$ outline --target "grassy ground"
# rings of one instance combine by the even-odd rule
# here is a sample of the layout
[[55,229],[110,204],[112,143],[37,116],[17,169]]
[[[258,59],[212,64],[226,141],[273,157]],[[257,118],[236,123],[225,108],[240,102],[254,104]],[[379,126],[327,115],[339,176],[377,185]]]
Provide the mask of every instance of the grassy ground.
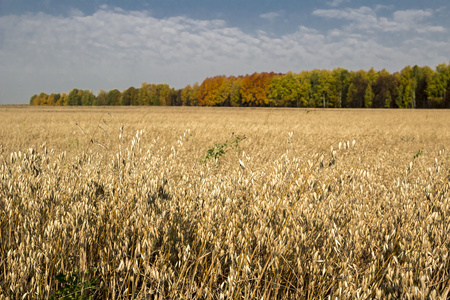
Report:
[[445,299],[449,293],[450,205],[449,201],[450,159],[450,112],[443,110],[332,110],[162,107],[92,108],[0,107],[0,299],[13,298],[92,297],[96,299],[155,298],[265,299],[278,298],[402,298]]

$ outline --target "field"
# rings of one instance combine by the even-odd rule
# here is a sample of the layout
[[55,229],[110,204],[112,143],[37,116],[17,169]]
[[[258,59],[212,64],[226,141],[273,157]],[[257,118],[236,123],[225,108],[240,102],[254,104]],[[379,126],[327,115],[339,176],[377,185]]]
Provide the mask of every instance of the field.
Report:
[[0,299],[170,299],[447,299],[450,295],[450,152],[450,110],[330,110],[174,107],[64,108],[2,106],[0,110]]

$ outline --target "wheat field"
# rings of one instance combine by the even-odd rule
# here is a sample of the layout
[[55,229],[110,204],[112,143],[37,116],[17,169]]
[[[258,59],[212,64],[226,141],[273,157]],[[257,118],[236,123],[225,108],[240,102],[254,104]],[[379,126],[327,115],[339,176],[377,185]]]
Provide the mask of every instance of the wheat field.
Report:
[[59,108],[2,106],[0,110],[0,299],[425,299],[448,299],[450,295],[450,153],[450,112],[445,110],[332,110],[172,107],[94,107],[69,107]]

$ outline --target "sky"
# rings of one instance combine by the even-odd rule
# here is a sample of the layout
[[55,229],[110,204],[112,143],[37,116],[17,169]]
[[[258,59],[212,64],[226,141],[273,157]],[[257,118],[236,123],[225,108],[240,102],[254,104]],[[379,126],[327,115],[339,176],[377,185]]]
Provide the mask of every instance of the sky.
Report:
[[124,90],[131,86],[138,87],[143,83],[166,83],[178,89],[216,75],[243,75],[258,72],[300,72],[304,70],[343,68],[350,70],[371,69],[396,72],[408,65],[428,66],[434,69],[436,65],[450,62],[450,2],[446,0],[314,0],[127,0],[0,0],[0,104],[26,104],[33,94],[69,92],[73,88],[93,91],[117,89]]

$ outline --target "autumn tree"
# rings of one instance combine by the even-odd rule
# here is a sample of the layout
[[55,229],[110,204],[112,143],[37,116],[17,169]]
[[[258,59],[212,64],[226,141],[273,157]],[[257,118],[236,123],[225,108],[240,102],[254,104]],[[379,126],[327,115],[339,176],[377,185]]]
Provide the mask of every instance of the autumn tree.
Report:
[[138,105],[144,106],[145,105],[150,105],[150,84],[143,82],[138,90],[137,101],[138,101]]
[[35,94],[30,98],[29,104],[32,105],[39,105],[38,100],[38,96],[39,95]]
[[156,105],[169,106],[172,104],[171,101],[171,94],[172,94],[170,86],[167,84],[156,84],[152,90],[153,95],[150,97],[154,99],[152,105]]
[[61,96],[59,93],[51,93],[48,98],[48,105],[52,105],[53,106],[57,105],[57,103],[59,100]]
[[217,105],[230,106],[240,106],[241,102],[241,96],[240,92],[241,86],[241,79],[233,76],[229,77],[225,77],[220,85],[217,90]]
[[197,97],[199,92],[199,86],[197,82],[193,86],[189,85],[182,89],[180,97],[181,97],[181,102],[183,106],[193,106],[197,105],[198,99]]
[[257,73],[250,75],[245,76],[242,81],[241,88],[241,92],[242,104],[246,106],[269,106],[270,100],[268,97],[270,90],[270,84],[273,78],[276,74],[272,72],[270,73],[263,72],[259,74]]
[[332,70],[322,70],[302,71],[298,73],[289,72],[285,74],[278,74],[265,72],[236,77],[223,75],[206,78],[201,84],[188,85],[184,88],[177,90],[166,84],[160,84],[142,83],[140,88],[130,87],[121,93],[116,89],[107,92],[100,90],[97,97],[89,90],[72,89],[68,94],[53,93],[49,95],[45,93],[32,96],[29,101],[30,105],[184,105],[231,106],[273,106],[310,107],[343,107],[366,108],[372,107],[407,108],[450,108],[450,66],[445,63],[436,66],[435,71],[429,67],[407,66],[400,71],[392,74],[384,69],[378,72],[372,68],[368,70],[351,71],[341,68],[336,68]]
[[214,106],[221,105],[221,101],[224,99],[220,95],[220,89],[222,84],[226,77],[223,75],[219,76],[211,77],[205,79],[200,86],[198,94],[198,105],[203,106]]
[[191,100],[193,95],[192,94],[192,87],[189,83],[188,85],[184,87],[181,91],[181,97],[182,105],[185,106],[190,106]]
[[59,98],[58,99],[55,103],[56,106],[63,106],[67,105],[67,94],[63,92],[64,93],[59,94]]

